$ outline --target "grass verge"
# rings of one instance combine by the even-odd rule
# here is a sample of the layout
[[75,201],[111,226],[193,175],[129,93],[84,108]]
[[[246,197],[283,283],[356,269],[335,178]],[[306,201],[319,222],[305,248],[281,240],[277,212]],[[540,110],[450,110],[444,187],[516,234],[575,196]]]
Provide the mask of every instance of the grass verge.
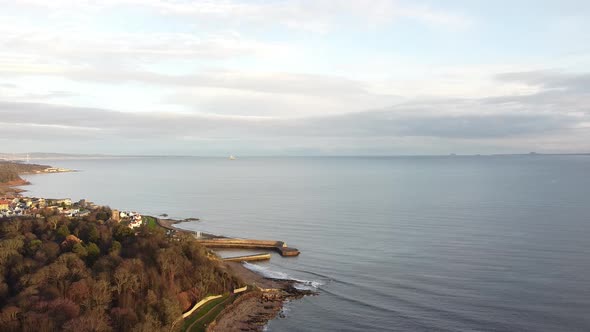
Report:
[[143,216],[142,218],[145,225],[150,229],[154,229],[158,227],[158,225],[156,221],[156,218],[149,216]]
[[182,331],[193,332],[204,332],[208,324],[212,322],[223,309],[234,300],[235,296],[227,294],[220,298],[211,301],[206,304],[198,310],[191,316],[184,320]]

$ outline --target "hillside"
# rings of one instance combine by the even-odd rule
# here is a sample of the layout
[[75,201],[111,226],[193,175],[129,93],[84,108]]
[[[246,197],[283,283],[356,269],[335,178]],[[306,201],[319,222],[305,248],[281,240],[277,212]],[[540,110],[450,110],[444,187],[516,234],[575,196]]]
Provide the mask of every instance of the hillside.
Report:
[[50,167],[51,166],[44,165],[32,164],[20,163],[4,161],[0,161],[0,184],[9,182],[14,181],[18,181],[22,180],[19,175],[20,174],[40,172]]
[[14,164],[2,162],[1,164],[0,162],[0,183],[5,183],[13,181],[22,180],[18,174],[20,173],[18,171]]
[[9,195],[13,195],[17,194],[23,190],[15,188],[10,187],[15,186],[27,184],[27,182],[20,177],[19,174],[24,174],[31,173],[42,172],[50,167],[45,165],[31,164],[20,163],[5,161],[0,161],[0,196]]
[[83,218],[67,218],[54,214],[51,210],[44,211],[42,218],[25,218],[5,220],[0,223],[0,325],[4,331],[169,331],[172,323],[186,309],[208,294],[219,294],[240,286],[239,282],[218,266],[217,262],[207,258],[207,251],[191,237],[180,233],[171,238],[160,228],[153,229],[142,226],[136,234],[128,228],[113,221],[106,221],[111,212],[105,208]]

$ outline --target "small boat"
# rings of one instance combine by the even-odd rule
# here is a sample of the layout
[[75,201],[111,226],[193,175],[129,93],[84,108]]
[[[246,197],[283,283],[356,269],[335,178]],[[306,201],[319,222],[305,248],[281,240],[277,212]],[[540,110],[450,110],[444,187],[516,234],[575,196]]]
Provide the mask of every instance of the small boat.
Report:
[[237,160],[235,159],[237,158],[232,155],[230,155],[229,158],[229,160]]

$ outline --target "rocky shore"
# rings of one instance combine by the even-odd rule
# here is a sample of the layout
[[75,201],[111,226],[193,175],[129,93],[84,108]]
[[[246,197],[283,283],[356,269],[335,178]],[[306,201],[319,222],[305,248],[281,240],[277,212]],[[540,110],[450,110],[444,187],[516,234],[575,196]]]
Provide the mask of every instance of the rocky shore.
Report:
[[231,305],[224,309],[207,329],[208,332],[241,331],[262,331],[268,322],[278,316],[281,312],[285,302],[300,298],[307,295],[314,295],[317,293],[307,290],[300,290],[295,287],[296,281],[292,280],[284,280],[267,278],[244,267],[241,263],[235,262],[226,262],[225,265],[229,272],[236,276],[248,284],[256,287],[257,289],[241,296]]
[[[296,281],[285,279],[274,279],[268,278],[247,268],[240,262],[222,261],[219,258],[220,263],[226,269],[228,273],[238,278],[248,285],[252,286],[254,290],[240,296],[230,305],[224,309],[208,327],[206,331],[262,331],[265,325],[271,320],[280,315],[285,302],[300,298],[309,295],[314,295],[318,294],[309,290],[303,290],[296,288]],[[178,228],[173,226],[187,220],[158,219],[158,224],[163,227],[170,230],[193,233],[193,232]]]
[[16,188],[14,187],[21,186],[22,186],[30,184],[29,182],[23,179],[19,179],[19,180],[10,181],[8,182],[0,183],[0,195],[5,196],[17,196],[21,193],[26,191],[24,189]]
[[245,331],[261,331],[269,320],[273,319],[280,313],[284,300],[281,296],[276,297],[260,291],[253,291],[239,297],[235,302],[223,310],[215,321],[210,324],[207,329],[208,332]]

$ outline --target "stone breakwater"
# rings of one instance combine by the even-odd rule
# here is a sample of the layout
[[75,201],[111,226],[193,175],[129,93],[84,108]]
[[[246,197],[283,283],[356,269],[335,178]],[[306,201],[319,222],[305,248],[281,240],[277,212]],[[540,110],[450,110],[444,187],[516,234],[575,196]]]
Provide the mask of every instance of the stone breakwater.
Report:
[[246,239],[226,238],[215,238],[211,239],[198,239],[199,243],[208,248],[225,248],[248,249],[270,249],[274,250],[283,256],[286,257],[298,256],[300,253],[298,249],[289,247],[283,241],[263,240]]
[[284,257],[292,257],[300,255],[300,251],[296,248],[288,247],[286,243],[282,241],[270,240],[242,239],[238,238],[231,238],[205,233],[181,229],[173,226],[184,221],[169,219],[157,219],[157,222],[160,226],[170,230],[183,232],[193,234],[197,239],[199,243],[208,248],[242,249],[269,249],[277,252]]
[[271,258],[271,254],[267,253],[263,254],[258,254],[241,256],[231,257],[226,257],[222,259],[224,261],[229,262],[227,261],[242,262],[261,261],[266,260],[270,260]]

